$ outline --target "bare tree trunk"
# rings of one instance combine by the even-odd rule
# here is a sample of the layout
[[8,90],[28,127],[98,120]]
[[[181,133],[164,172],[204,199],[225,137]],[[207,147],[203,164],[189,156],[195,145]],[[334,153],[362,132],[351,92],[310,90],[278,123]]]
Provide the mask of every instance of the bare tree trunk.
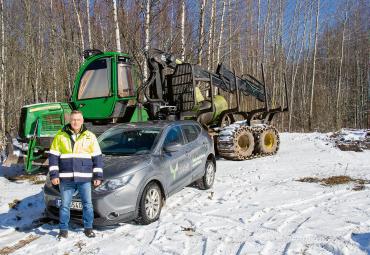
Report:
[[[76,5],[75,0],[73,0],[73,3],[74,7],[77,17],[77,18],[80,34],[81,50],[84,50],[85,48],[84,41],[83,30],[81,21],[79,12]],[[83,61],[83,56],[82,59]]]
[[202,64],[202,60],[204,41],[204,25],[205,13],[205,9],[207,2],[207,0],[201,0],[200,16],[199,23],[199,29],[198,54],[198,62],[197,60],[198,65],[200,65]]
[[223,4],[222,11],[220,28],[218,44],[217,49],[217,63],[221,62],[220,61],[220,54],[221,44],[223,39],[224,27],[224,18],[226,6],[225,0],[223,0],[222,3]]
[[211,12],[210,27],[208,45],[208,68],[209,70],[213,69],[213,60],[214,62],[213,56],[214,44],[213,46],[214,39],[215,21],[216,2],[216,0],[212,0]]
[[51,41],[50,46],[52,54],[52,79],[54,99],[55,103],[57,100],[57,90],[56,77],[55,58],[55,54],[56,42],[55,38],[56,30],[54,19],[53,10],[53,0],[50,1],[51,19],[50,18],[51,26]]
[[120,52],[121,52],[120,34],[120,33],[118,21],[117,8],[117,1],[115,0],[113,0],[113,11],[115,27],[115,31],[116,41],[117,51]]
[[311,90],[310,103],[309,122],[309,129],[312,130],[312,126],[313,110],[314,90],[315,81],[316,65],[317,44],[318,37],[319,21],[320,1],[321,0],[318,0],[317,3],[316,19],[315,32],[314,52],[313,59],[313,66],[312,77]]
[[185,0],[182,0],[181,3],[181,60],[184,61],[185,59]]
[[5,77],[5,46],[4,15],[4,5],[3,0],[0,0],[0,5],[1,11],[0,9],[1,27],[1,66],[0,87],[0,151],[2,148],[1,149],[1,145],[5,145],[5,97],[6,93],[5,88],[5,81],[4,83]]
[[[149,52],[148,51],[150,47],[150,20],[151,0],[147,0],[145,15],[145,52]],[[145,57],[144,66],[144,72],[143,77],[144,75],[144,80],[147,80],[148,76],[148,70],[146,58]]]
[[295,105],[293,104],[294,98],[294,93],[296,81],[296,77],[298,72],[298,68],[300,63],[300,59],[303,52],[304,47],[305,43],[306,31],[306,26],[307,16],[305,12],[304,17],[304,29],[302,37],[300,49],[299,53],[297,57],[295,69],[294,67],[294,63],[293,61],[292,76],[293,74],[292,81],[292,85],[291,90],[289,104],[290,102],[289,111],[289,121],[288,128],[289,132],[291,132],[292,120],[292,118],[294,110],[293,106]]
[[90,12],[90,0],[86,0],[86,5],[87,17],[88,33],[88,40],[89,48],[92,49],[93,47],[91,35],[91,29]]
[[[104,35],[103,30],[104,32],[103,27],[102,20],[100,14],[99,16],[99,22],[100,26],[101,38],[103,47],[103,51],[106,51],[106,44]],[[120,42],[119,43],[120,45]]]
[[342,79],[342,71],[344,52],[344,43],[346,28],[347,19],[348,7],[348,2],[347,0],[346,6],[344,24],[343,22],[343,27],[341,45],[341,53],[339,71],[338,86],[337,90],[336,107],[336,119],[335,117],[336,123],[336,128],[339,129],[341,125],[341,110],[340,103],[341,99]]
[[[231,13],[232,15],[231,1],[233,0],[228,0],[228,19],[229,31],[228,35],[229,55],[229,68],[233,67],[232,66],[232,30],[232,18]],[[232,93],[229,93],[229,107],[232,108],[233,106],[233,97]]]
[[267,3],[267,14],[265,20],[264,28],[263,43],[263,57],[262,62],[265,63],[267,58],[266,57],[266,38],[268,33],[267,32],[269,21],[271,10],[270,12],[271,5],[270,0],[268,0]]
[[257,9],[258,7],[257,22],[257,39],[256,52],[257,50],[256,55],[256,64],[255,62],[256,68],[257,73],[259,69],[259,64],[258,64],[260,57],[259,55],[260,53],[259,49],[260,45],[259,47],[260,30],[260,0],[258,0],[258,4]]

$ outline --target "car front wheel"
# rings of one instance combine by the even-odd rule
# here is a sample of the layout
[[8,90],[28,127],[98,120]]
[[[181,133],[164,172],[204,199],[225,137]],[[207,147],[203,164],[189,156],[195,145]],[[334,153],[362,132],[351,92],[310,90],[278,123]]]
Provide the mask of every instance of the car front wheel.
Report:
[[213,185],[215,177],[215,174],[216,170],[214,162],[211,160],[207,160],[205,167],[205,173],[203,177],[198,180],[198,187],[203,190],[205,190],[210,189]]
[[159,218],[162,206],[162,193],[160,188],[157,183],[151,182],[145,188],[142,195],[139,206],[139,213],[138,222],[145,225],[149,224],[155,221]]

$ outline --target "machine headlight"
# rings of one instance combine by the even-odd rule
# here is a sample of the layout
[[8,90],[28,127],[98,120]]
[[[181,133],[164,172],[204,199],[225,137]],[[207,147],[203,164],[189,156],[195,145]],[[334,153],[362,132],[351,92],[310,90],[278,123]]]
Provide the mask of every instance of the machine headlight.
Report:
[[124,186],[132,179],[133,175],[126,175],[128,176],[124,176],[117,178],[108,180],[103,182],[100,186],[95,189],[97,191],[111,191],[119,188]]

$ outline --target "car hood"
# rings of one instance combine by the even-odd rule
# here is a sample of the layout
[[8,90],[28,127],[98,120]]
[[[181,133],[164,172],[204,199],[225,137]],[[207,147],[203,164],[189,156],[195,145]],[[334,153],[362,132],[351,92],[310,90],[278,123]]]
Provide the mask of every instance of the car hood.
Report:
[[142,169],[146,167],[150,164],[152,160],[150,155],[144,155],[122,156],[116,156],[104,155],[103,158],[104,165],[103,169],[103,173],[104,179],[109,179],[128,174],[132,172],[135,172]]

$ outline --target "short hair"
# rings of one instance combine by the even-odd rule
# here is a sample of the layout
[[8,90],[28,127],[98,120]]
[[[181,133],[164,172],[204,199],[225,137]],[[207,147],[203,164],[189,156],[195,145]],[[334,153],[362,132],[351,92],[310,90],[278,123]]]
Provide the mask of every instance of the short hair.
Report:
[[81,111],[77,110],[72,110],[72,111],[70,115],[76,114],[80,114],[83,115],[83,113]]
[[81,114],[82,118],[84,117],[81,111],[77,110],[74,110],[72,111],[70,116],[74,115],[75,114]]

